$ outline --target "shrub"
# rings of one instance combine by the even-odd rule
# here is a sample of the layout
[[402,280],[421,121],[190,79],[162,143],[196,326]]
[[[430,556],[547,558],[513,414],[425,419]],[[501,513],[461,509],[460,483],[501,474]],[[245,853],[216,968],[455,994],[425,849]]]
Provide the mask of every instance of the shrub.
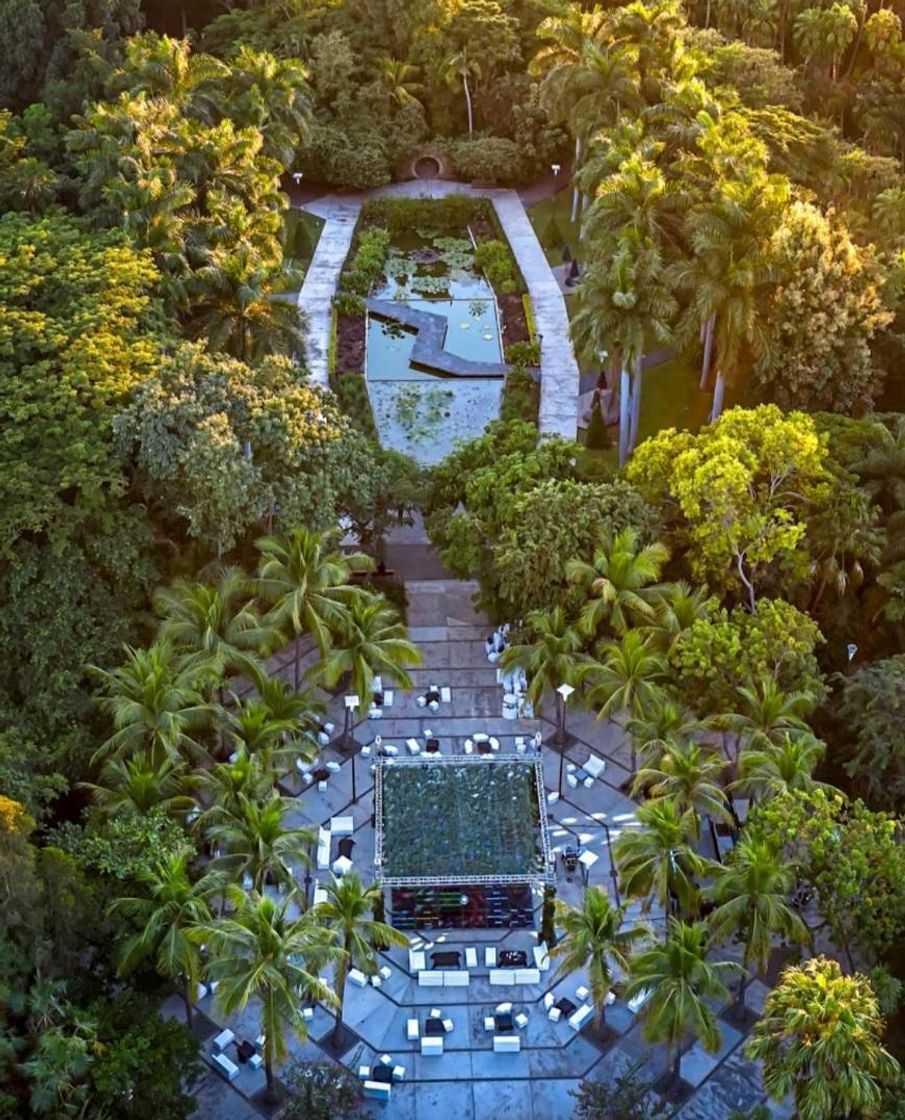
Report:
[[339,292],[334,298],[333,302],[334,306],[339,314],[355,316],[364,314],[366,309],[366,304],[363,297],[347,292]]
[[608,432],[599,400],[595,399],[592,409],[585,443],[588,450],[605,450],[611,447],[611,440]]
[[334,125],[313,125],[309,131],[305,143],[298,153],[298,167],[313,181],[359,190],[368,189],[384,185],[391,180],[389,163],[385,149],[370,130],[345,130]]
[[511,365],[523,368],[528,367],[538,367],[540,363],[540,348],[539,343],[535,341],[530,342],[525,341],[512,344],[505,349],[505,361]]
[[509,185],[521,182],[525,174],[520,147],[514,141],[500,137],[485,137],[476,139],[455,141],[449,151],[459,177],[465,180],[484,180]]
[[356,372],[345,372],[335,378],[334,391],[340,408],[352,421],[355,426],[370,438],[377,439],[377,432],[364,373]]
[[516,287],[515,265],[508,245],[500,240],[494,239],[479,243],[475,252],[475,261],[477,268],[483,272],[493,287],[505,294],[514,292]]
[[500,417],[502,421],[522,420],[536,425],[538,420],[539,402],[539,386],[530,372],[521,366],[514,366],[506,375],[501,404]]
[[344,293],[351,293],[363,297],[367,296],[376,281],[382,276],[390,244],[390,232],[383,227],[373,226],[362,230],[355,254],[344,270],[341,279],[341,287]]
[[363,208],[362,219],[365,223],[373,223],[388,228],[393,234],[416,229],[435,231],[439,233],[459,232],[470,223],[480,219],[492,220],[492,206],[486,198],[476,198],[462,194],[453,194],[441,199],[390,197],[371,199]]

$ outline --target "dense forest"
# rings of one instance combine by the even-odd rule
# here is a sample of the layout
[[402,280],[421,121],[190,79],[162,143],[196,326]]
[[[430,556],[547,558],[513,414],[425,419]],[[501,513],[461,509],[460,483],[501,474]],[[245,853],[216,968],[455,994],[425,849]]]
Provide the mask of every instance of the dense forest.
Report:
[[[828,1102],[810,1099],[766,1020],[755,1047],[808,1120],[904,1115],[905,1093],[881,1043],[905,1053],[896,1008],[905,946],[905,754],[898,721],[905,704],[905,5],[868,0],[635,0],[631,4],[528,0],[265,0],[228,4],[127,0],[0,0],[0,784],[0,1116],[180,1117],[192,1110],[182,1077],[198,1047],[189,1032],[154,1013],[174,984],[189,999],[203,972],[198,930],[222,950],[211,966],[240,983],[221,901],[254,938],[287,921],[262,894],[264,881],[289,883],[312,838],[282,821],[290,807],[274,784],[288,757],[316,750],[320,714],[313,688],[351,680],[363,697],[374,672],[404,684],[419,652],[405,638],[403,591],[375,578],[383,535],[419,511],[448,570],[478,581],[491,618],[522,621],[510,660],[528,669],[534,699],[568,677],[589,707],[626,723],[645,826],[618,858],[637,895],[675,904],[677,940],[715,910],[714,938],[742,937],[750,975],[764,971],[772,934],[807,940],[784,900],[806,887],[846,974],[793,976],[776,1001],[811,998],[808,983],[836,984],[868,1022],[864,1085],[841,1085],[822,1069]],[[289,215],[294,191],[367,190],[403,176],[421,153],[438,153],[458,180],[518,187],[565,167],[583,274],[571,308],[575,350],[618,403],[618,453],[594,454],[609,438],[593,418],[584,445],[540,437],[532,420],[507,414],[429,473],[384,446],[337,397],[307,381],[298,292],[305,255]],[[645,355],[665,349],[699,371],[710,414],[701,429],[640,433]],[[319,971],[341,959],[342,884],[319,922],[282,927],[281,985],[337,1002]],[[714,872],[695,851],[703,813],[741,829],[737,860]],[[765,936],[729,911],[760,874],[773,918]],[[302,635],[320,655],[286,683],[266,663]],[[305,1027],[284,1007],[268,1026],[267,1077],[283,1055],[282,1026]],[[375,914],[367,935],[391,940],[372,892],[358,885]],[[354,528],[363,552],[340,553],[338,527]],[[752,804],[743,830],[732,796]]]

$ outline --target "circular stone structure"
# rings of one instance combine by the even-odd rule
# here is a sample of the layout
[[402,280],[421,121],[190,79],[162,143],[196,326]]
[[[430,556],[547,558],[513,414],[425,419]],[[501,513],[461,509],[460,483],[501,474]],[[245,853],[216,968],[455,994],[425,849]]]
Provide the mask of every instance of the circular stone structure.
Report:
[[415,177],[421,179],[435,179],[440,176],[441,168],[440,161],[434,155],[423,155],[416,160],[413,169]]
[[422,151],[399,169],[398,174],[399,178],[418,179],[426,181],[431,180],[452,178],[452,170],[449,160],[441,150],[434,148],[428,148]]

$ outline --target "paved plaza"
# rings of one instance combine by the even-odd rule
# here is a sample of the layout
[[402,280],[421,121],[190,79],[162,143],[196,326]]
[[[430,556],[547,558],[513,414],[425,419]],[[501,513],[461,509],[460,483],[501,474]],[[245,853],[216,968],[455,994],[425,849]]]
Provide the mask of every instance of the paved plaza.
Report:
[[[406,1072],[392,1088],[389,1104],[371,1106],[394,1120],[504,1120],[567,1120],[572,1114],[572,1092],[584,1076],[612,1079],[641,1059],[644,1077],[653,1081],[666,1070],[666,1052],[643,1041],[636,1016],[619,998],[606,1011],[607,1024],[614,1036],[601,1043],[590,1022],[578,1031],[566,1020],[550,1021],[547,1005],[565,998],[580,1007],[586,976],[558,974],[556,958],[535,984],[491,984],[485,948],[524,950],[532,966],[542,898],[535,892],[535,930],[430,930],[411,935],[414,946],[425,951],[475,951],[467,987],[422,987],[411,971],[408,950],[396,949],[380,954],[380,986],[348,984],[343,1019],[355,1038],[341,1059],[353,1072],[387,1054]],[[353,866],[366,882],[372,880],[375,841],[372,768],[375,735],[403,752],[410,737],[423,742],[429,729],[444,755],[462,754],[466,738],[482,732],[499,739],[501,756],[516,749],[516,737],[531,738],[538,729],[547,741],[554,729],[547,720],[504,719],[496,668],[486,660],[484,643],[490,628],[471,607],[472,584],[441,580],[407,582],[410,636],[423,651],[425,666],[414,671],[412,691],[397,690],[380,719],[365,719],[354,726],[356,801],[352,799],[352,760],[328,746],[321,761],[334,764],[324,789],[288,775],[280,785],[298,802],[290,823],[319,829],[338,817],[352,817]],[[607,839],[634,825],[636,806],[619,788],[628,777],[628,750],[619,729],[578,710],[568,712],[562,795],[557,798],[561,756],[548,744],[541,748],[558,897],[577,904],[583,895],[583,865],[568,875],[559,854],[568,843],[594,855],[584,873],[612,895],[616,889]],[[683,1077],[695,1090],[675,1114],[681,1120],[726,1120],[735,1109],[747,1109],[764,1100],[759,1071],[742,1053],[740,1031],[723,1021],[721,1051],[711,1057],[695,1044],[683,1059]],[[238,1079],[229,1085],[209,1070],[199,1090],[198,1118],[240,1120],[257,1115],[250,1098],[263,1086],[263,1073],[243,1067]],[[513,1014],[523,1015],[519,1053],[495,1053],[485,1020],[501,1002],[511,1002]],[[433,1008],[453,1024],[444,1035],[442,1056],[422,1055],[419,1041],[407,1039],[409,1019],[417,1020],[420,1035]],[[318,1007],[309,1023],[309,1040],[290,1042],[291,1055],[307,1060],[324,1060],[320,1044],[331,1033],[334,1017]],[[228,1022],[238,1038],[254,1039],[259,1033],[255,1006]],[[433,684],[450,689],[450,700],[430,712],[416,700]],[[605,771],[591,782],[569,781],[592,754],[605,761]],[[298,884],[311,895],[329,871],[312,869],[307,885],[301,872]],[[746,996],[751,1010],[760,1010],[766,988],[754,981]],[[337,732],[342,728],[343,697],[327,697]],[[329,862],[337,859],[340,836],[332,836]],[[662,915],[652,912],[646,920],[662,929]],[[179,1000],[167,1005],[172,1015],[182,1015]],[[198,1007],[213,1018],[209,996]],[[775,1117],[789,1116],[791,1109],[773,1107]],[[637,904],[628,913],[641,919]]]

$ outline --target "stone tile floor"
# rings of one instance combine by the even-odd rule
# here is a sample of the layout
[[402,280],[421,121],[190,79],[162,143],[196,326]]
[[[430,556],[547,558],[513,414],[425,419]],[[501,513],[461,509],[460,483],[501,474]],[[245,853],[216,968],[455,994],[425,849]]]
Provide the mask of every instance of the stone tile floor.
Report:
[[[578,1035],[565,1021],[550,1023],[542,1001],[548,990],[580,1003],[575,991],[587,977],[543,972],[541,984],[508,988],[489,985],[485,967],[474,970],[468,988],[420,988],[407,969],[407,953],[397,948],[381,955],[392,974],[379,988],[348,985],[343,1020],[358,1038],[342,1059],[353,1070],[386,1051],[406,1069],[404,1080],[393,1087],[390,1104],[372,1106],[394,1120],[427,1120],[454,1116],[459,1120],[567,1120],[572,1114],[572,1091],[584,1076],[612,1079],[638,1059],[645,1061],[644,1076],[654,1080],[667,1066],[666,1052],[645,1042],[635,1015],[619,999],[607,1012],[607,1023],[619,1037],[601,1051],[587,1031]],[[359,722],[353,730],[356,744],[367,747],[378,733],[404,750],[404,740],[430,729],[440,738],[443,753],[462,752],[463,737],[481,729],[501,739],[501,751],[513,751],[515,735],[551,734],[548,720],[503,720],[496,669],[485,660],[483,641],[489,629],[470,604],[475,585],[453,581],[408,582],[410,635],[424,651],[425,666],[413,673],[416,688],[408,694],[396,688],[394,702],[380,720]],[[598,855],[587,880],[615,892],[607,838],[633,825],[636,804],[619,789],[628,774],[628,751],[618,728],[577,710],[568,712],[567,729],[572,738],[565,761],[580,765],[592,752],[606,759],[606,772],[590,789],[563,784],[562,796],[549,806],[552,843],[559,849],[571,841]],[[744,1058],[740,1032],[724,1023],[721,1050],[713,1057],[696,1044],[683,1059],[683,1075],[695,1091],[675,1113],[676,1120],[726,1120],[734,1109],[748,1109],[765,1100],[758,1066]],[[350,761],[327,747],[323,757],[342,763],[323,792],[288,782],[286,790],[297,795],[298,808],[293,823],[321,825],[340,813],[354,817],[354,866],[367,880],[373,865],[371,758],[358,754]],[[250,1099],[263,1085],[263,1073],[242,1068],[239,1078],[229,1085],[208,1069],[198,1090],[197,1120],[245,1120],[257,1114]],[[424,939],[448,949],[475,945],[482,966],[484,944],[530,950],[537,940],[535,931],[435,931],[425,931]],[[482,1020],[503,999],[529,1015],[519,1054],[495,1054]],[[430,1007],[439,1007],[454,1023],[441,1057],[424,1057],[406,1037],[406,1019],[425,1016]],[[307,1060],[324,1059],[320,1043],[333,1028],[333,1016],[318,1007],[306,1041],[289,1040],[290,1056]],[[452,702],[427,715],[415,702],[418,691],[433,682],[452,687]],[[568,877],[557,860],[557,896],[578,904],[584,889],[580,873]],[[256,1007],[251,1006],[228,1022],[238,1038],[255,1038],[259,1032]],[[547,792],[556,793],[560,777],[560,755],[546,745],[542,750]],[[752,1010],[762,1006],[764,986],[754,981],[746,998]],[[328,698],[331,719],[342,727],[342,696]],[[174,998],[166,1006],[167,1014],[183,1017],[182,1002]],[[778,1120],[791,1115],[790,1106],[770,1106]],[[212,1019],[216,1014],[209,997],[198,1006]],[[352,801],[352,764],[356,767],[357,802]],[[281,670],[291,680],[293,661],[285,659]],[[646,919],[656,927],[662,916],[652,912]],[[634,903],[628,913],[640,919],[640,908]],[[540,896],[535,899],[538,925]]]

